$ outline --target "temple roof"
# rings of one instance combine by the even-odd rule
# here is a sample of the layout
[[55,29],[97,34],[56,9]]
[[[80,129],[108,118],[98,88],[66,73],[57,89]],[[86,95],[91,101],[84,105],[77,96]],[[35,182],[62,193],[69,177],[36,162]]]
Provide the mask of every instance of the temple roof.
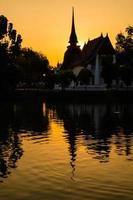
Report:
[[85,62],[90,62],[94,59],[97,54],[102,55],[111,55],[115,53],[115,51],[112,45],[108,36],[107,34],[104,38],[102,34],[101,35],[101,36],[92,40],[88,40],[87,44],[85,44],[82,50],[82,61]]

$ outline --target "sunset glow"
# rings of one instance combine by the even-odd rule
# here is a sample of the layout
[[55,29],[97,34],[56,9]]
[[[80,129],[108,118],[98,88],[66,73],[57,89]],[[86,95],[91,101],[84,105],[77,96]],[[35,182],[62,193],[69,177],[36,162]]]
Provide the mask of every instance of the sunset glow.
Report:
[[76,30],[79,42],[82,48],[82,46],[89,38],[92,39],[99,36],[102,32],[104,36],[108,32],[113,45],[115,44],[115,38],[116,34],[125,29],[128,25],[132,25],[133,14],[132,10],[133,6],[133,0],[111,0],[107,1],[103,0],[95,0],[91,1],[87,0],[69,0],[65,1],[57,0],[56,1],[50,0],[24,0],[20,1],[16,0],[0,0],[0,15],[5,15],[9,21],[13,23],[17,31],[22,35],[23,41],[23,47],[31,47],[35,50],[39,51],[43,53],[47,56],[49,60],[51,65],[56,66],[57,62],[62,62],[64,53],[67,47],[71,28],[71,21],[72,5],[75,9],[75,20]]

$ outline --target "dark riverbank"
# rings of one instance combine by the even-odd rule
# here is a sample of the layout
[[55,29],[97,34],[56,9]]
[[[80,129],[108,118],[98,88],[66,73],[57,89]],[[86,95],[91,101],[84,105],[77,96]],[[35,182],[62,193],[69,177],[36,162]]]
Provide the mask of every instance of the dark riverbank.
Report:
[[54,101],[75,102],[102,103],[108,102],[111,103],[116,103],[114,102],[121,103],[127,102],[132,103],[133,101],[133,90],[112,90],[90,91],[85,91],[80,90],[80,91],[75,90],[71,91],[65,90],[53,90],[35,89],[17,89],[14,95],[11,95],[11,99],[20,100],[40,100],[51,101],[56,102]]

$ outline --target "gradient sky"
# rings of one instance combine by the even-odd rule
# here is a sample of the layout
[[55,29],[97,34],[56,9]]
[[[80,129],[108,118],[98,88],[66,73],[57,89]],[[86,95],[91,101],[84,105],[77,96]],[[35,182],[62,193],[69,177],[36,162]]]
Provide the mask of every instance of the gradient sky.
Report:
[[79,42],[82,45],[88,38],[92,39],[99,36],[102,31],[104,35],[108,32],[111,40],[114,46],[115,41],[115,37],[117,33],[124,30],[128,25],[133,25],[133,0],[68,0],[6,0],[0,0],[0,15],[5,15],[9,21],[13,23],[18,32],[22,35],[23,39],[23,47],[31,47],[35,50],[39,51],[43,53],[47,56],[49,60],[51,65],[56,65],[58,61],[62,62],[64,53],[68,45],[68,41],[70,33],[71,27],[71,21],[72,5],[75,9],[75,18],[76,30]]

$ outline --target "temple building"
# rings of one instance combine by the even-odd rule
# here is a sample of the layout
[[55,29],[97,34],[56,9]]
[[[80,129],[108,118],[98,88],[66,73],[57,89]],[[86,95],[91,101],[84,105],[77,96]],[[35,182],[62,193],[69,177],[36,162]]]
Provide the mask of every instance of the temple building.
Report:
[[108,34],[105,36],[102,34],[98,37],[92,40],[88,40],[88,41],[83,47],[81,51],[79,44],[78,46],[78,41],[75,28],[74,14],[74,10],[73,8],[72,15],[72,24],[70,37],[69,41],[70,45],[68,46],[66,51],[64,55],[64,59],[61,68],[61,70],[64,70],[71,69],[77,77],[81,70],[85,68],[91,71],[92,75],[92,79],[91,84],[94,85],[98,86],[104,83],[103,79],[101,75],[102,68],[103,68],[102,64],[104,59],[108,57],[109,58],[110,58],[111,62],[114,63],[116,62],[115,55],[115,51],[113,47],[109,38]]

